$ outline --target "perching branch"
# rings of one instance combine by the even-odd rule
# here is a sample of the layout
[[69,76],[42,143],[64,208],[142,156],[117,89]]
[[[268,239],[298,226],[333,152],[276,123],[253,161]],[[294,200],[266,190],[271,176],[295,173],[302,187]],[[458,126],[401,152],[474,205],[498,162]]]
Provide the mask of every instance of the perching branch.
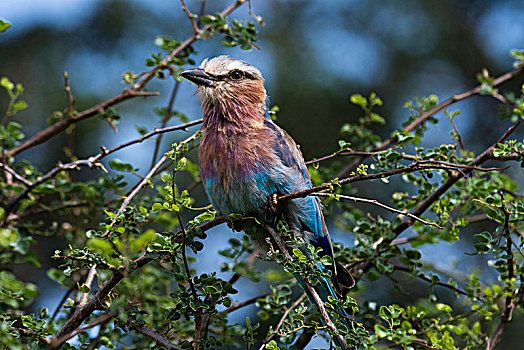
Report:
[[[330,189],[337,185],[342,185],[355,182],[384,178],[399,174],[427,170],[453,170],[458,171],[461,169],[467,169],[469,172],[473,170],[483,171],[502,170],[499,168],[481,168],[477,166],[468,164],[469,165],[456,164],[439,161],[427,160],[422,160],[420,161],[416,161],[409,165],[404,167],[378,173],[363,175],[357,175],[341,179],[336,181],[334,180],[330,183],[295,192],[277,197],[277,201],[281,201],[304,197],[316,192],[322,192]],[[431,163],[435,163],[435,165],[429,164]]]
[[335,196],[335,199],[340,198],[350,200],[356,202],[360,202],[372,204],[383,208],[395,213],[409,217],[414,219],[426,225],[435,227],[439,229],[443,230],[444,228],[432,222],[427,221],[422,219],[421,218],[411,214],[408,212],[404,212],[381,203],[376,200],[350,196],[346,195],[337,194],[333,195],[326,193],[312,193],[309,195],[316,196],[321,196],[326,197]]

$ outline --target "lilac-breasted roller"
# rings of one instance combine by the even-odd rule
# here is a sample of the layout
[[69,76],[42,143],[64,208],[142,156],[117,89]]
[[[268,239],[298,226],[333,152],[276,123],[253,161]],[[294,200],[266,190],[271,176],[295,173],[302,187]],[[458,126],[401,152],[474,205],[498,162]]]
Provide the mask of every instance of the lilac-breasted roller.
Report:
[[[310,188],[312,184],[301,152],[292,138],[271,120],[267,111],[266,92],[262,75],[257,69],[245,62],[224,56],[204,60],[199,68],[184,71],[179,75],[199,85],[197,91],[201,101],[204,119],[198,155],[200,174],[206,192],[214,208],[226,219],[231,214],[240,214],[273,223],[275,217],[283,217],[295,234],[313,246],[322,248],[321,255],[329,255],[335,264],[319,268],[331,270],[331,279],[321,277],[321,281],[315,285],[315,289],[325,303],[329,295],[335,298],[345,294],[354,283],[351,276],[344,267],[334,261],[333,250],[318,198],[309,196],[278,203],[276,210],[269,205],[273,195],[282,195]],[[268,233],[251,219],[248,224],[242,227],[251,237],[263,242]]]

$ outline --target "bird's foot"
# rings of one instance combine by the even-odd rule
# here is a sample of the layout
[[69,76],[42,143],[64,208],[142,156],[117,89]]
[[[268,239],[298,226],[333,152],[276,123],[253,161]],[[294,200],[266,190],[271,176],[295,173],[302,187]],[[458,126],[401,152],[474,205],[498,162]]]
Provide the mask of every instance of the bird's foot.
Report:
[[278,200],[277,202],[278,194],[275,193],[270,196],[269,197],[269,208],[270,212],[275,213],[277,210]]

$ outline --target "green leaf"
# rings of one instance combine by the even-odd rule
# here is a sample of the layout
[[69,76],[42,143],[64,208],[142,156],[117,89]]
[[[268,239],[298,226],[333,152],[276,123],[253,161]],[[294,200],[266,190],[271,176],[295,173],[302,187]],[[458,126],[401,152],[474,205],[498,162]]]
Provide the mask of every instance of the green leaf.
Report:
[[385,320],[387,320],[391,319],[393,315],[392,314],[388,307],[384,306],[381,306],[379,312],[380,317]]
[[448,313],[451,313],[453,311],[452,309],[449,305],[442,303],[437,303],[436,306],[437,310],[444,311]]
[[2,21],[4,20],[0,19],[0,33],[2,33],[6,31],[7,29],[11,27],[11,23],[10,23],[6,21]]
[[383,326],[379,324],[375,324],[374,327],[375,332],[379,337],[380,338],[384,338],[388,336],[389,335],[389,331]]
[[321,259],[322,264],[327,265],[333,265],[333,262],[330,256],[324,255]]

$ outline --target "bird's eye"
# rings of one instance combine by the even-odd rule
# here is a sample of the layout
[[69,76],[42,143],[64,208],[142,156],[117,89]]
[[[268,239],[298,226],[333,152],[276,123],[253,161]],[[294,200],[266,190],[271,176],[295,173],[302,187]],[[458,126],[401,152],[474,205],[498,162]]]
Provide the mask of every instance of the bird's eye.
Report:
[[236,80],[240,80],[243,76],[243,75],[242,71],[236,70],[235,70],[230,73],[230,75],[231,79]]

